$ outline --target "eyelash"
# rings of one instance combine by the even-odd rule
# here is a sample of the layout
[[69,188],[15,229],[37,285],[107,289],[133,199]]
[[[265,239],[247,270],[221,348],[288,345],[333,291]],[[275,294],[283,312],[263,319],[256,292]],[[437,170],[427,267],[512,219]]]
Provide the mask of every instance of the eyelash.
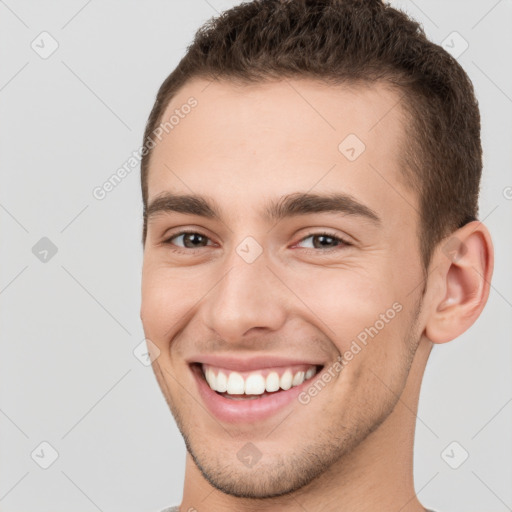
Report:
[[[307,253],[313,252],[317,254],[322,253],[331,253],[331,251],[340,250],[344,247],[352,246],[353,244],[335,234],[324,231],[312,232],[300,239],[298,243],[304,242],[307,238],[314,237],[326,236],[340,243],[339,245],[332,247],[323,249],[313,248],[303,248],[301,249]],[[180,253],[190,253],[201,249],[204,247],[192,248],[184,248],[176,246],[172,243],[172,240],[182,235],[191,234],[196,234],[201,236],[210,240],[209,237],[198,231],[192,230],[184,230],[173,234],[170,237],[163,241],[163,243],[170,246],[172,251]]]

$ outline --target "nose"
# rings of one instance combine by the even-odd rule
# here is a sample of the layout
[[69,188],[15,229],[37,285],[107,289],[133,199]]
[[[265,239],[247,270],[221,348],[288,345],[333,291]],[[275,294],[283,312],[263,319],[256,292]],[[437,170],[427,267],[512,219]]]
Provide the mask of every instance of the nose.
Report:
[[236,254],[234,260],[230,260],[231,264],[226,270],[224,275],[207,296],[202,306],[203,320],[208,328],[215,331],[216,335],[228,343],[239,343],[253,336],[256,332],[275,331],[279,330],[285,322],[287,297],[286,290],[267,265],[266,260],[262,257],[250,264],[240,259],[236,261]]

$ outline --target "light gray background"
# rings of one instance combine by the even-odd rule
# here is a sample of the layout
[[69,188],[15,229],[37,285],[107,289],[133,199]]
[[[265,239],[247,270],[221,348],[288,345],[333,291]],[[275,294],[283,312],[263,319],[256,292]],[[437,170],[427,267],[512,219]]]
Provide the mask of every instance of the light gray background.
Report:
[[[131,353],[144,337],[139,317],[142,250],[140,239],[142,210],[138,167],[101,202],[91,192],[111,176],[140,145],[145,123],[159,85],[180,60],[196,29],[211,16],[239,2],[226,0],[148,1],[0,1],[0,157],[1,161],[0,216],[2,231],[0,278],[1,348],[0,367],[0,511],[99,511],[150,512],[181,501],[185,448],[152,373]],[[415,452],[415,487],[422,503],[442,512],[500,512],[512,509],[512,391],[511,362],[512,300],[511,243],[512,177],[511,171],[512,97],[512,1],[476,1],[406,0],[396,3],[422,22],[429,37],[439,43],[456,30],[470,45],[459,58],[474,83],[481,106],[485,162],[480,213],[492,233],[496,250],[496,267],[489,303],[476,325],[457,340],[434,349],[427,368],[420,401]],[[30,46],[42,31],[46,31],[60,44],[54,54],[43,60]],[[39,443],[48,441],[60,455],[48,469],[42,469],[30,456],[35,449],[44,460]],[[59,251],[44,264],[31,251],[42,237],[48,237]],[[440,454],[453,441],[458,442],[450,461],[461,458],[461,446],[470,456],[458,469],[451,469]]]

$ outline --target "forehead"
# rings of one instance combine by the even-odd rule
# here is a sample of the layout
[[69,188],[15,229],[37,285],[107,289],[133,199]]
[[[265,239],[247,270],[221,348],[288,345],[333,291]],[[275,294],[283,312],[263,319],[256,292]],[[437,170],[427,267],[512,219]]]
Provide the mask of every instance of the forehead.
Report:
[[[257,202],[261,198],[303,191],[327,192],[338,189],[373,204],[395,204],[400,209],[417,202],[410,191],[403,185],[401,157],[407,126],[399,93],[382,84],[327,85],[310,79],[284,80],[237,86],[231,82],[194,79],[179,90],[164,112],[162,123],[173,117],[172,128],[165,132],[153,150],[148,181],[148,201],[163,191],[212,195],[240,205]],[[194,103],[194,108],[184,107]]]

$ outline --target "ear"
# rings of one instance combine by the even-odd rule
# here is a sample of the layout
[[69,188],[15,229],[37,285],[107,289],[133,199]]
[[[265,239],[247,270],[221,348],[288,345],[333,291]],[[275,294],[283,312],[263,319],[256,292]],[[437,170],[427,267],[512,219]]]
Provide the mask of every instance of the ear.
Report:
[[493,247],[490,235],[486,227],[480,221],[473,221],[453,233],[439,244],[435,251],[431,267],[433,271],[434,291],[430,301],[430,313],[425,326],[425,334],[433,343],[445,343],[457,337],[467,330],[476,320],[487,302],[493,269],[494,255]]

